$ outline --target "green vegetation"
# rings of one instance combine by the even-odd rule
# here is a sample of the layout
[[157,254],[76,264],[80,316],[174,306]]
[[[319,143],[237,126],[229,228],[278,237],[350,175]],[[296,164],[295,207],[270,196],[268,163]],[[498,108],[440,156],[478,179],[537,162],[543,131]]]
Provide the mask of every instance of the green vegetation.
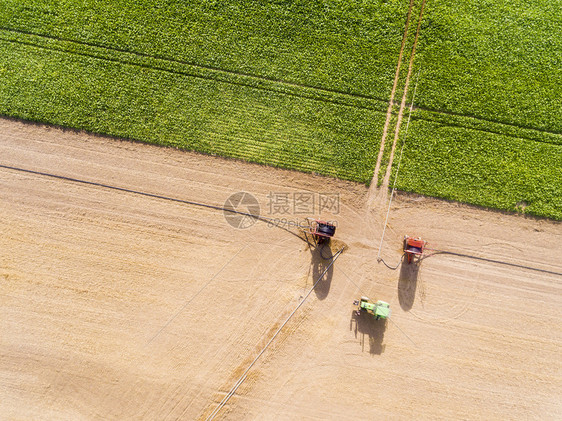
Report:
[[526,128],[562,133],[562,43],[562,8],[560,3],[546,0],[515,0],[507,2],[496,0],[454,0],[446,1],[428,2],[422,25],[422,33],[416,56],[416,62],[421,73],[416,102],[417,107],[476,117]]
[[[409,5],[409,0],[203,0],[181,1],[85,0],[4,0],[0,9],[0,114],[241,159],[369,183],[373,175]],[[562,25],[562,11],[556,3],[542,0],[457,0],[426,3],[416,52],[414,76],[421,70],[409,132],[405,139],[406,116],[402,125],[401,140],[407,140],[397,186],[404,190],[496,208],[562,219]],[[395,100],[400,101],[422,0],[415,0]],[[390,129],[380,171],[386,168],[394,134]],[[399,147],[392,165],[398,164]]]
[[213,1],[167,2],[107,1],[76,1],[18,0],[3,2],[0,17],[0,114],[46,122],[112,135],[333,176],[368,183],[372,177],[386,106],[383,100],[390,91],[407,6],[399,1],[375,1],[358,8],[358,2],[299,2]]
[[291,1],[237,0],[145,1],[129,0],[69,0],[63,1],[41,0],[4,0],[0,9],[0,27],[90,44],[236,72],[373,97],[386,100],[390,92],[408,6],[403,0],[346,1],[300,0]]
[[514,138],[503,135],[438,124],[419,120],[412,120],[397,182],[397,188],[406,191],[416,192],[438,197],[510,211],[522,211],[529,214],[547,216],[557,219],[562,219],[562,156],[559,145]]
[[[0,55],[5,56],[0,71],[4,83],[0,84],[0,113],[103,133],[263,163],[313,172],[364,182],[371,177],[378,146],[378,132],[384,121],[384,114],[368,109],[298,96],[200,77],[84,56],[0,41]],[[117,83],[112,75],[119,75]]]
[[455,0],[446,2],[428,2],[424,15],[419,45],[416,54],[416,64],[420,74],[413,115],[398,181],[399,189],[495,208],[562,219],[562,71],[562,10],[559,4],[542,0],[519,0],[508,2],[493,0]]

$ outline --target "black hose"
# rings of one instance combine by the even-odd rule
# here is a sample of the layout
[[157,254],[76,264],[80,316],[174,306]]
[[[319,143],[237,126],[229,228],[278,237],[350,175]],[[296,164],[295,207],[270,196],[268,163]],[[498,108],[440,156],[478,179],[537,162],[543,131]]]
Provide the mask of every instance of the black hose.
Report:
[[510,266],[518,268],[530,270],[550,274],[560,276],[562,276],[562,273],[533,267],[529,266],[497,260],[461,253],[443,250],[434,250],[433,249],[434,253],[424,258],[430,257],[437,254],[445,254],[467,258],[493,263]]
[[401,256],[400,260],[396,266],[394,267],[391,266],[386,263],[383,258],[379,258],[378,261],[383,263],[386,267],[392,270],[396,270],[401,264],[403,260],[404,259],[405,253]]
[[227,208],[220,206],[185,200],[151,193],[114,186],[96,182],[89,181],[43,172],[9,166],[0,164],[0,168],[3,168],[16,171],[53,178],[61,180],[104,188],[129,193],[185,204],[223,211],[250,217],[272,225],[284,230],[301,239],[302,237],[285,227],[275,223],[275,219]]
[[[331,252],[331,248],[329,245],[329,243],[323,243],[320,248],[320,254],[321,258],[325,260],[329,260],[332,259],[333,256]],[[330,255],[327,257],[325,257],[323,251],[327,244],[330,251]]]

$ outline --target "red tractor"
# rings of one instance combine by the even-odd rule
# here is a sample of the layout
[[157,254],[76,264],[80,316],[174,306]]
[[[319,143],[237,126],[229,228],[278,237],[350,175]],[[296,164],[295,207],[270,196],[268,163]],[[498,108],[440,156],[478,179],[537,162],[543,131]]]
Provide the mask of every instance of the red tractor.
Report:
[[406,235],[404,238],[403,249],[404,253],[406,254],[407,260],[409,264],[413,261],[419,262],[424,251],[425,245],[426,247],[427,242],[420,237],[410,237]]
[[329,222],[314,219],[310,218],[307,218],[308,226],[301,227],[307,237],[309,233],[313,240],[315,245],[320,245],[328,242],[334,235],[336,230],[336,226]]

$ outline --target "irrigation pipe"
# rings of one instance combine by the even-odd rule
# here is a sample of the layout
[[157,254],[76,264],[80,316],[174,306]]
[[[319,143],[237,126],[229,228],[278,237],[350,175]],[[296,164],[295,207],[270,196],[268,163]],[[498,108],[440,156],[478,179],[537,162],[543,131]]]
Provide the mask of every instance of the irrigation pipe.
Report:
[[384,261],[384,259],[380,258],[378,258],[378,261],[380,261],[388,268],[392,270],[394,270],[398,269],[398,268],[402,262],[404,258],[405,254],[402,254],[401,258],[396,266],[391,266]]
[[300,236],[292,231],[276,223],[276,219],[227,208],[220,206],[170,197],[121,187],[114,186],[97,182],[89,181],[55,174],[16,167],[0,164],[0,168],[36,175],[87,185],[128,193],[180,203],[195,206],[217,210],[250,217],[272,225],[282,229],[300,238]]
[[297,311],[301,307],[324,276],[339,256],[343,252],[344,248],[343,246],[333,257],[329,265],[325,269],[308,292],[275,333],[256,357],[250,364],[229,392],[207,418],[206,421],[212,421],[215,417],[234,394],[238,388],[243,382],[247,376],[248,373],[262,355],[267,349],[284,327]]
[[[382,261],[387,267],[391,267],[381,258],[381,252],[383,243],[388,220],[392,202],[396,188],[396,183],[397,181],[404,149],[405,143],[407,136],[413,108],[415,96],[419,79],[419,71],[418,73],[415,85],[411,103],[409,113],[406,129],[404,142],[402,144],[398,164],[394,180],[386,216],[378,252],[377,259],[378,263]],[[401,264],[399,263],[396,268]]]
[[504,261],[498,260],[462,253],[452,251],[433,249],[427,249],[435,252],[430,255],[426,257],[423,257],[423,259],[439,254],[444,254],[467,258],[492,263],[524,269],[558,276],[562,276],[562,273],[544,269]]

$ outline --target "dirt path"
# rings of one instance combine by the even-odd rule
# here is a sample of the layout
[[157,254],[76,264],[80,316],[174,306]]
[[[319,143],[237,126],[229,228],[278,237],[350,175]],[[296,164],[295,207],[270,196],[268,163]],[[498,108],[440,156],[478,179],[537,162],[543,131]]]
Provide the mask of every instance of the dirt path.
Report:
[[[394,200],[382,254],[387,261],[398,262],[403,233],[425,236],[435,248],[456,251],[518,266],[440,254],[424,259],[418,271],[406,266],[394,272],[376,262],[382,221],[367,210],[368,189],[352,183],[11,121],[0,119],[0,164],[177,199],[222,205],[233,192],[246,191],[258,198],[263,214],[269,215],[270,197],[298,193],[339,193],[341,208],[321,215],[340,222],[336,236],[350,247],[252,370],[217,418],[238,419],[560,419],[562,329],[560,323],[562,266],[559,259],[562,230],[560,224],[501,214],[428,199],[399,196]],[[220,212],[169,200],[0,167],[0,281],[0,419],[194,419],[209,414],[309,288],[326,263],[294,235],[259,222],[246,229],[233,229]],[[388,325],[352,316],[352,301],[362,295],[389,300],[393,313]]]

